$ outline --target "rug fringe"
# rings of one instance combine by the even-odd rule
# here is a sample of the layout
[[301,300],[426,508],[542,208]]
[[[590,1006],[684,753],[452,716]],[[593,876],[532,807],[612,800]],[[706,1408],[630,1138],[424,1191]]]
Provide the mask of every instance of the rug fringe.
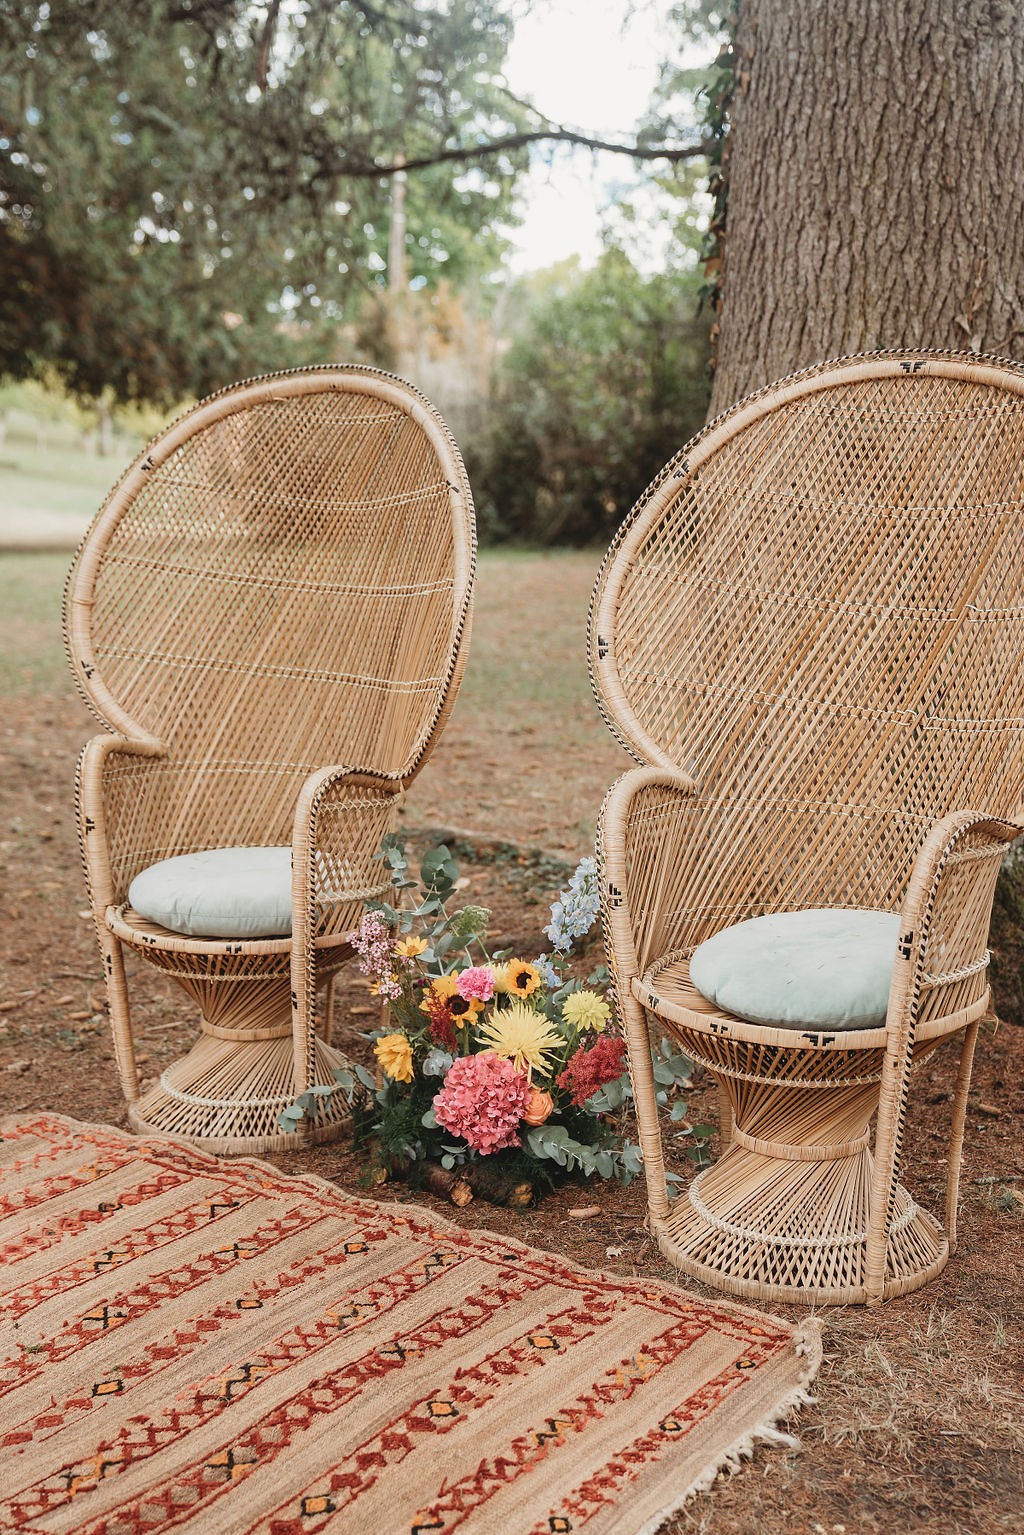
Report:
[[800,1439],[777,1426],[801,1409],[815,1404],[817,1399],[806,1389],[821,1366],[823,1322],[813,1316],[804,1320],[794,1332],[795,1353],[806,1361],[801,1384],[779,1400],[770,1415],[739,1437],[697,1475],[682,1493],[635,1531],[635,1535],[656,1535],[666,1521],[681,1510],[693,1497],[710,1489],[721,1472],[735,1473],[753,1456],[759,1444],[797,1451],[801,1446]]

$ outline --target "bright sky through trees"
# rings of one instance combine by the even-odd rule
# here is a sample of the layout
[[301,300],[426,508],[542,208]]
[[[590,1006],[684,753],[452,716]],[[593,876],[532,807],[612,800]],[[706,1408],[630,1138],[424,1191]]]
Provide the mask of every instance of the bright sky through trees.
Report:
[[[670,6],[663,0],[536,0],[529,14],[518,23],[505,65],[509,87],[559,124],[627,141],[651,99],[666,41],[664,17]],[[622,156],[556,147],[554,151],[534,150],[531,173],[522,193],[525,222],[511,233],[514,249],[509,265],[518,272],[544,267],[577,252],[588,265],[600,252],[601,211],[616,188],[638,186],[649,173]]]

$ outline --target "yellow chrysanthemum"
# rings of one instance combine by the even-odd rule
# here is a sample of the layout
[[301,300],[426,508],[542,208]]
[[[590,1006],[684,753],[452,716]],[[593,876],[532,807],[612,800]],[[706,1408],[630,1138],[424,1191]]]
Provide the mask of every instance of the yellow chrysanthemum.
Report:
[[507,962],[504,989],[510,995],[521,997],[529,997],[541,984],[541,977],[539,972],[533,965],[521,960],[514,959]]
[[413,1059],[410,1041],[404,1033],[397,1032],[379,1038],[374,1045],[374,1052],[382,1069],[386,1075],[399,1082],[410,1083],[413,1079]]
[[604,1030],[611,1016],[611,1008],[596,992],[584,989],[571,993],[562,1005],[562,1017],[565,1023],[578,1031],[589,1030],[600,1032]]
[[397,954],[405,958],[415,958],[424,952],[428,946],[424,939],[411,935],[395,943],[395,950]]
[[562,1049],[565,1042],[543,1014],[520,1002],[514,1002],[509,1008],[492,1012],[490,1019],[478,1030],[478,1037],[499,1056],[512,1060],[517,1069],[533,1068],[546,1075],[550,1069],[548,1053]]

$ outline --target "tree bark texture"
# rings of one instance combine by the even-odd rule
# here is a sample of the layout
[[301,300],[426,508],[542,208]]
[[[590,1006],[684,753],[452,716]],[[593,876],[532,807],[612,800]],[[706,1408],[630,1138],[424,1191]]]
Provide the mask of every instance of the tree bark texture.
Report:
[[767,382],[827,358],[880,348],[939,347],[1024,357],[1024,5],[1018,0],[742,0],[736,33],[736,89],[731,114],[721,316],[711,414]]

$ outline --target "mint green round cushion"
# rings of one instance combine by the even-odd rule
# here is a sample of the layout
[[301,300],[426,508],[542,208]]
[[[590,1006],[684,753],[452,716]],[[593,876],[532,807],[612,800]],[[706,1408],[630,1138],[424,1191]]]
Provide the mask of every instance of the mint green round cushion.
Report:
[[128,903],[139,914],[172,931],[186,936],[246,939],[285,936],[291,933],[291,848],[287,846],[235,847],[208,850],[161,861],[138,874],[129,886]]
[[811,909],[770,914],[721,930],[695,950],[690,963],[690,977],[698,991],[724,1011],[753,1023],[786,1028],[830,1031],[876,1028],[884,1024],[900,923],[897,913],[863,910]]

